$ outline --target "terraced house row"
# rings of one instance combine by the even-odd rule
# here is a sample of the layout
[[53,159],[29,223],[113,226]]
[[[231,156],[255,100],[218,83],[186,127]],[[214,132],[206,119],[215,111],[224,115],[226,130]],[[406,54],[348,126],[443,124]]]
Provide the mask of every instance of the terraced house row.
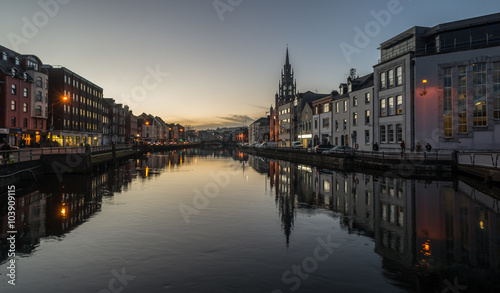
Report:
[[435,149],[452,150],[497,149],[500,143],[500,13],[442,24],[431,27],[413,27],[380,44],[380,59],[370,74],[360,77],[352,71],[346,82],[342,82],[329,94],[297,93],[293,72],[289,60],[288,51],[278,90],[275,96],[275,107],[270,110],[269,140],[279,142],[281,146],[290,146],[293,141],[300,141],[306,147],[325,143],[340,145],[358,146],[360,150],[372,150],[374,143],[378,144],[380,150],[395,150],[400,148],[400,142],[405,141],[407,149],[414,149],[417,144],[424,145],[428,143]]
[[[20,54],[0,45],[0,142],[7,141],[10,145],[25,146],[74,146],[87,144],[94,145],[105,145],[113,143],[156,142],[177,142],[183,138],[183,127],[178,124],[167,124],[161,118],[143,113],[140,117],[134,115],[127,105],[123,105],[110,98],[104,98],[103,88],[67,68],[48,65],[44,64],[37,56]],[[146,115],[148,119],[139,119]]]

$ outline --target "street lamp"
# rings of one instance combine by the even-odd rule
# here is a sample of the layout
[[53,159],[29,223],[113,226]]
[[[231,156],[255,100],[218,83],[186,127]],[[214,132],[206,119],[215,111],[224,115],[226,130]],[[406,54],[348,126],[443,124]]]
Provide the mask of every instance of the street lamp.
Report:
[[[52,147],[53,138],[54,124],[54,102],[52,102],[51,105],[51,125],[49,129],[50,133],[50,147]],[[68,99],[68,97],[66,95],[62,97],[62,102],[66,102]]]

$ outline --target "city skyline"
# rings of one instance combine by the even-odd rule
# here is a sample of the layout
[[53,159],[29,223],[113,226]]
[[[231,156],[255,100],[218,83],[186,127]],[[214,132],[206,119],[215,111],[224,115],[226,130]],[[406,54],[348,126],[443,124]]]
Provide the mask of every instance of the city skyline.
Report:
[[[37,55],[45,64],[64,66],[103,88],[105,97],[130,106],[136,116],[144,112],[162,117],[165,121],[190,125],[197,129],[247,125],[265,114],[273,103],[287,46],[297,82],[297,90],[329,93],[346,80],[350,68],[356,68],[359,76],[370,73],[380,57],[377,49],[381,43],[413,26],[433,26],[437,24],[489,14],[500,11],[500,4],[492,1],[481,7],[464,1],[458,6],[456,2],[400,1],[341,3],[337,4],[327,1],[302,2],[298,1],[276,1],[269,3],[262,1],[227,0],[205,1],[149,1],[138,3],[131,1],[109,2],[68,0],[44,0],[30,3],[9,1],[4,6],[9,13],[1,17],[3,32],[0,36],[0,44],[20,53]],[[455,4],[453,14],[446,13],[451,4]]]

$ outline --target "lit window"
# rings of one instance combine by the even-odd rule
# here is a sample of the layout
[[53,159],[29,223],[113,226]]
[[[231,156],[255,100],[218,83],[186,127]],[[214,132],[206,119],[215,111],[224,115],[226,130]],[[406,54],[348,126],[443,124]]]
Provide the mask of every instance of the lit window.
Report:
[[384,72],[382,73],[380,73],[380,89],[385,89],[386,87],[386,73]]
[[[473,126],[487,126],[487,108],[486,85],[487,74],[486,71],[486,63],[477,63],[473,65],[473,99]],[[445,96],[445,116],[449,112],[450,120],[449,124],[451,125],[451,109],[452,111],[451,102],[451,93],[450,96]],[[445,80],[447,76],[445,72]],[[451,79],[451,73],[450,75],[450,81]]]
[[380,115],[381,117],[386,116],[387,116],[386,101],[385,99],[381,99],[380,102]]
[[16,110],[16,102],[12,100],[11,103],[11,110]]
[[451,68],[444,69],[443,86],[443,119],[444,133],[444,137],[450,138],[453,137],[453,132],[452,109],[452,98],[451,75]]

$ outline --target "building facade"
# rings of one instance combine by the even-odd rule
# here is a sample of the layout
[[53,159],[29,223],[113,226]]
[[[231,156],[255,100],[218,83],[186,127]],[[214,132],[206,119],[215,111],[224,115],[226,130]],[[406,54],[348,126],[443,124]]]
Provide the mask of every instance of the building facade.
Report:
[[50,136],[52,141],[61,146],[74,146],[87,144],[95,146],[101,144],[102,140],[102,126],[103,92],[102,88],[70,70],[64,67],[55,67],[48,65],[43,65],[49,71],[49,98],[48,98],[50,118],[50,130],[53,130]]

